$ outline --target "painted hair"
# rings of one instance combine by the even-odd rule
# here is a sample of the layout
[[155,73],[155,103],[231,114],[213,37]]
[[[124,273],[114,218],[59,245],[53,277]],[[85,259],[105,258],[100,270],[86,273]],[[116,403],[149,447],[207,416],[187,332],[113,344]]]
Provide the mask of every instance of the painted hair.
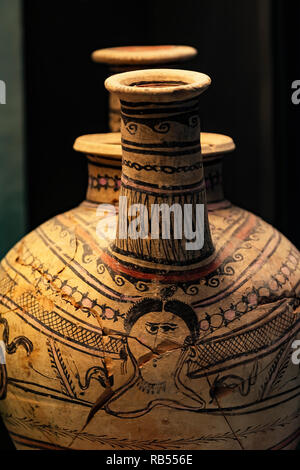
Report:
[[192,337],[197,336],[198,332],[198,320],[196,315],[193,309],[188,305],[178,300],[171,300],[165,301],[158,299],[146,298],[135,304],[129,310],[124,322],[124,326],[127,333],[129,333],[131,329],[138,319],[147,314],[153,312],[163,312],[163,311],[172,313],[181,318],[185,323],[189,329]]

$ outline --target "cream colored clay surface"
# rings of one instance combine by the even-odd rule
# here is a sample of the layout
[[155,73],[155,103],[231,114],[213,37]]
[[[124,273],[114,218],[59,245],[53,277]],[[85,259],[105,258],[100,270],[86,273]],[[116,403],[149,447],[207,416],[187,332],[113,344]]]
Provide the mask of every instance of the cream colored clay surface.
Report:
[[[105,213],[99,212],[99,201],[85,201],[76,208],[51,219],[23,238],[0,263],[0,337],[7,347],[6,364],[0,367],[0,411],[7,429],[18,448],[71,449],[183,450],[188,449],[283,449],[296,447],[299,437],[299,403],[300,387],[299,366],[292,362],[294,340],[299,339],[300,313],[299,300],[300,278],[300,253],[282,234],[253,214],[230,204],[208,211],[199,137],[200,129],[198,98],[210,81],[205,75],[178,71],[147,72],[144,78],[153,82],[165,80],[168,84],[154,93],[146,85],[136,94],[128,84],[141,80],[140,72],[116,77],[107,84],[109,88],[126,98],[122,108],[123,167],[121,188],[117,188],[118,176],[113,166],[108,174],[98,158],[109,160],[109,155],[88,154],[91,197],[100,187],[112,204]],[[112,194],[126,196],[130,205],[143,204],[148,209],[152,203],[204,205],[204,243],[193,250],[186,250],[186,238],[155,238],[108,237],[109,230],[118,219],[121,208],[115,205]],[[76,143],[77,150],[87,152],[86,146],[99,138],[88,137]],[[174,80],[186,83],[177,85],[176,100],[169,84]],[[108,135],[107,146],[115,148]]]

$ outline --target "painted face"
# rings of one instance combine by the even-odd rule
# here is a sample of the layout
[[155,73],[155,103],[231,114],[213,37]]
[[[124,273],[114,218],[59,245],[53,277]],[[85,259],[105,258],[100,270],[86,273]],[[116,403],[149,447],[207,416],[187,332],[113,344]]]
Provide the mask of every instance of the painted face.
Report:
[[166,380],[166,377],[174,374],[174,364],[177,364],[185,338],[190,334],[188,327],[180,317],[168,312],[151,312],[139,318],[133,326],[130,332],[130,338],[128,338],[128,345],[138,364],[141,373],[144,379],[152,383],[159,383]]

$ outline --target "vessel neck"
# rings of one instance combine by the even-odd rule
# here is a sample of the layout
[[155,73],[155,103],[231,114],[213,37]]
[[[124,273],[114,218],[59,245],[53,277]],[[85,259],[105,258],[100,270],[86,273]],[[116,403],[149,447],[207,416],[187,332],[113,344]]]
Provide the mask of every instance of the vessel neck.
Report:
[[223,178],[223,163],[221,157],[216,159],[205,161],[204,159],[204,166],[206,186],[207,202],[208,204],[220,202],[224,201]]
[[87,155],[88,163],[88,184],[86,196],[86,201],[97,204],[118,204],[119,200],[119,192],[121,184],[121,164],[117,165],[118,164],[113,165],[109,164],[105,158],[97,156]]
[[206,191],[207,203],[208,211],[212,211],[223,208],[229,207],[232,204],[227,200],[226,200],[224,195],[223,178],[223,155],[219,155],[214,158],[208,159],[204,159],[204,167],[205,179]]
[[[131,257],[138,261],[166,265],[185,266],[203,262],[211,256],[214,250],[211,237],[207,215],[206,192],[200,142],[199,96],[182,101],[158,102],[133,102],[121,100],[121,113],[122,123],[121,128],[123,160],[122,165],[122,181],[120,194],[119,219],[117,236],[112,248],[118,254]],[[138,232],[138,238],[131,237]]]

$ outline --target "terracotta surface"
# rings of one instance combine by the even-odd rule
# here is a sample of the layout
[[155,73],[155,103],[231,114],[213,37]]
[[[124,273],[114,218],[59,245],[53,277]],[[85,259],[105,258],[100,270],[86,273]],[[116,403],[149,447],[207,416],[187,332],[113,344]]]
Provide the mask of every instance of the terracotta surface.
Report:
[[[299,438],[299,367],[291,362],[292,343],[299,334],[299,253],[283,235],[254,215],[230,204],[207,211],[205,188],[199,143],[201,99],[200,94],[210,82],[206,75],[171,70],[134,72],[111,77],[106,86],[124,101],[122,110],[123,168],[121,195],[149,206],[153,202],[205,204],[205,241],[202,249],[186,252],[184,240],[122,240],[111,241],[97,237],[97,227],[101,218],[97,212],[98,203],[85,201],[78,207],[47,222],[20,241],[1,262],[0,281],[0,332],[7,348],[7,365],[0,368],[1,392],[0,410],[5,423],[18,448],[131,449],[270,449],[294,448]],[[210,204],[223,202],[221,180],[206,170],[206,183],[210,180]],[[142,87],[129,85],[146,81],[153,83],[164,80],[188,83],[174,87]],[[89,160],[102,170],[111,156],[118,161],[116,149],[113,155],[90,154]],[[208,157],[216,166],[220,159],[217,150]],[[107,224],[117,217],[112,211],[104,217]],[[115,200],[102,192],[101,199],[111,203]]]
[[[92,61],[108,65],[110,74],[132,70],[159,67],[163,64],[173,65],[191,59],[197,55],[197,51],[194,47],[178,45],[160,45],[156,46],[126,46],[101,49],[97,50],[92,53]],[[118,97],[114,94],[109,94],[109,127],[112,132],[120,132],[120,105]]]

